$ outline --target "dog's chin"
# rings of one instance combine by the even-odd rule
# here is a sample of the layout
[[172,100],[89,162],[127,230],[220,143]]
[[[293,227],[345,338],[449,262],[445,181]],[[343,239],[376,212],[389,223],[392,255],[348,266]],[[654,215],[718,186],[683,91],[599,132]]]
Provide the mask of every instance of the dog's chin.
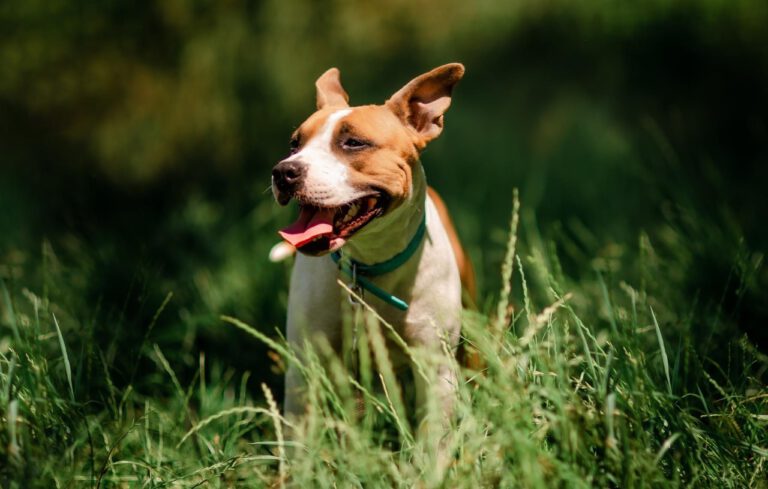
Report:
[[349,239],[377,218],[382,216],[387,212],[391,199],[386,193],[376,192],[335,207],[328,207],[305,201],[299,200],[300,215],[297,221],[280,232],[281,236],[303,254],[311,256],[321,256],[335,251],[343,247]]
[[343,238],[337,238],[321,237],[297,248],[298,251],[306,255],[315,257],[322,256],[340,249],[345,244],[347,240]]

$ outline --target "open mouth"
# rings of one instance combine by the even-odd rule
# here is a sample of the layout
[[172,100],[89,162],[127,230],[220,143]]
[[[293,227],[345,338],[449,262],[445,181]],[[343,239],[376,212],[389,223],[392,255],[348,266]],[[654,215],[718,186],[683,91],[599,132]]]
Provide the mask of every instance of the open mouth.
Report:
[[298,218],[294,223],[279,231],[282,238],[302,252],[311,255],[316,255],[336,250],[343,246],[350,237],[374,219],[384,213],[388,198],[383,194],[377,193],[360,198],[337,207],[321,207],[300,202],[300,213]]

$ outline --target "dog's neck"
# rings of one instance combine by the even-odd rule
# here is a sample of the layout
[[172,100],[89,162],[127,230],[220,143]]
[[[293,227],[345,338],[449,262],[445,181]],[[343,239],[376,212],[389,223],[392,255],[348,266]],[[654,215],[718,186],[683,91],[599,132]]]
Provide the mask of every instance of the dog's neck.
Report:
[[415,162],[412,172],[412,189],[410,198],[402,203],[399,207],[383,217],[375,219],[362,232],[350,239],[341,252],[359,262],[371,265],[387,261],[405,249],[414,237],[425,216],[426,188],[426,179],[420,162]]

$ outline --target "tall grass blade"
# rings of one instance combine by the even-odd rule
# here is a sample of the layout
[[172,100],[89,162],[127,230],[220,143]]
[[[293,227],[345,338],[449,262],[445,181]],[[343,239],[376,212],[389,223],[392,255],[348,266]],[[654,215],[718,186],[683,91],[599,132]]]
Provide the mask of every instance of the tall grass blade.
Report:
[[519,221],[519,203],[518,188],[513,189],[513,208],[510,220],[510,233],[505,256],[502,266],[502,289],[497,307],[495,328],[497,335],[501,333],[510,322],[509,304],[511,294],[514,260],[516,255],[517,233]]
[[613,307],[608,290],[602,275],[598,270],[597,275],[601,290],[604,303],[606,307],[612,332],[615,339],[618,335],[618,330],[615,318]]
[[379,376],[385,395],[393,414],[395,422],[401,435],[409,445],[413,443],[413,436],[409,429],[400,387],[395,376],[393,366],[390,360],[384,337],[378,323],[378,319],[373,316],[367,316],[366,322],[374,358],[379,374]]
[[72,378],[71,366],[69,358],[62,333],[58,322],[56,318],[55,314],[52,313],[53,320],[55,325],[61,350],[62,352],[67,379],[69,387],[71,401],[74,403],[75,399]]
[[665,440],[662,445],[654,459],[654,465],[657,465],[679,437],[681,433],[675,433]]
[[3,390],[3,395],[2,400],[4,404],[10,402],[10,392],[13,381],[13,377],[15,372],[16,362],[16,357],[14,354],[10,359],[10,360]]
[[616,449],[616,441],[614,423],[615,411],[616,397],[615,393],[611,393],[606,396],[605,403],[605,420],[607,432],[607,438],[606,443],[609,449]]
[[274,350],[286,360],[296,363],[299,368],[304,369],[300,361],[299,363],[295,354],[291,350],[242,321],[233,317],[222,315],[220,319],[235,326],[256,338]]
[[392,325],[388,322],[372,307],[359,295],[355,292],[346,284],[342,280],[337,280],[337,284],[343,288],[357,303],[361,305],[378,320],[379,324],[383,325],[389,332],[389,336],[408,356],[410,360],[415,366],[417,373],[426,381],[428,378],[423,366],[411,348],[404,339],[400,336]]
[[522,289],[523,292],[524,308],[526,314],[526,318],[529,323],[533,320],[532,317],[532,312],[528,286],[524,269],[519,255],[515,256],[517,262],[518,268],[520,272]]
[[170,364],[162,352],[160,348],[157,344],[154,344],[153,347],[157,358],[163,368],[170,377],[174,386],[181,399],[186,398],[185,391]]
[[279,463],[278,471],[279,481],[283,481],[287,480],[287,472],[284,440],[282,428],[282,423],[280,414],[272,392],[266,384],[262,382],[261,387],[267,401],[273,422],[277,444]]
[[593,383],[597,384],[598,379],[594,360],[592,356],[591,348],[586,336],[585,331],[589,332],[587,328],[583,323],[569,306],[565,306],[569,309],[576,323],[576,329],[582,344],[585,356],[592,379]]
[[[173,292],[168,292],[160,305],[154,314],[144,334],[138,350],[138,355],[141,356],[148,341],[156,325],[159,318],[169,303],[173,296]],[[130,378],[130,383],[133,383],[136,374],[138,370],[139,363],[138,358],[134,365]]]
[[652,307],[649,306],[650,311],[652,316],[657,337],[661,352],[663,367],[667,383],[668,392],[670,396],[673,394],[672,391],[669,362],[665,346],[660,327]]
[[[177,449],[191,436],[215,421],[224,417],[246,413],[257,414],[263,414],[267,416],[273,416],[273,413],[269,410],[264,408],[249,406],[240,406],[221,411],[206,418],[197,423],[189,430],[185,434],[176,446]],[[284,418],[279,417],[280,421],[286,424],[288,424]]]
[[18,401],[15,399],[8,404],[7,422],[9,442],[7,449],[11,459],[17,462],[20,457],[20,449],[17,437],[18,409]]
[[16,341],[20,343],[20,336],[16,317],[15,313],[11,299],[10,294],[7,288],[4,280],[0,277],[0,286],[2,289],[2,296],[5,307],[6,313],[6,320],[11,327]]

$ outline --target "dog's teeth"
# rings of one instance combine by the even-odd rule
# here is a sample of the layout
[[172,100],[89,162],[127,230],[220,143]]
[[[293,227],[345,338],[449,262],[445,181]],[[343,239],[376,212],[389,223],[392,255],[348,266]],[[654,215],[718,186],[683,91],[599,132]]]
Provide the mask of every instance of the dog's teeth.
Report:
[[369,208],[373,208],[376,204],[377,203],[377,199],[374,197],[370,197],[367,202],[367,204]]
[[356,216],[359,210],[359,204],[353,204],[349,211],[347,215],[347,217],[352,217]]

